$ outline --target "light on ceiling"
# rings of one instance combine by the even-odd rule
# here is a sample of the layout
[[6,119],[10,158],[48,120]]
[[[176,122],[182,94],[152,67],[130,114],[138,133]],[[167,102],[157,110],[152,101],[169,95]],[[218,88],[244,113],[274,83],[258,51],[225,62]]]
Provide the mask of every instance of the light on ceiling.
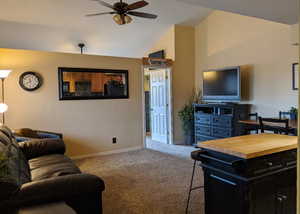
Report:
[[113,20],[118,24],[121,25],[128,24],[132,22],[132,18],[130,16],[126,15],[124,15],[124,23],[120,14],[116,14],[118,15],[113,16]]
[[4,79],[8,77],[8,76],[11,71],[12,70],[0,70],[0,79]]
[[117,24],[122,25],[123,23],[120,15],[118,14],[114,16],[113,15],[113,19]]
[[130,16],[126,15],[125,17],[125,21],[127,25],[128,24],[132,22],[132,18]]

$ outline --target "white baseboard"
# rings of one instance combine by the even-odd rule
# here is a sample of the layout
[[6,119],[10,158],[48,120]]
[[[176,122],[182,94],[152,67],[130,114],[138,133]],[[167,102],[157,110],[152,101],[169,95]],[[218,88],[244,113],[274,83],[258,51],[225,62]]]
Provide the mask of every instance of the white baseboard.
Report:
[[120,149],[109,151],[96,153],[85,155],[83,155],[69,157],[73,160],[77,160],[81,159],[94,157],[107,155],[114,154],[122,153],[126,152],[139,150],[144,148],[144,146],[136,146],[138,147],[133,147],[124,149]]

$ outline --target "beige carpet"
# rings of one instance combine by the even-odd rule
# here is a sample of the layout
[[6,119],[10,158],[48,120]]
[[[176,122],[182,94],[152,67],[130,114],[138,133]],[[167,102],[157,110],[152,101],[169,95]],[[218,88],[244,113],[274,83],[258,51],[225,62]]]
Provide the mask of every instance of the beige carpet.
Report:
[[[84,159],[76,161],[76,164],[85,172],[100,176],[105,181],[106,189],[103,198],[104,214],[181,214],[185,213],[186,202],[188,190],[193,164],[192,160],[188,160],[165,154],[151,150],[144,149],[142,150],[105,156]],[[204,213],[204,207],[203,190],[195,190],[192,194],[189,213],[195,213],[200,214]],[[198,165],[195,184],[198,185],[203,183],[202,171]]]

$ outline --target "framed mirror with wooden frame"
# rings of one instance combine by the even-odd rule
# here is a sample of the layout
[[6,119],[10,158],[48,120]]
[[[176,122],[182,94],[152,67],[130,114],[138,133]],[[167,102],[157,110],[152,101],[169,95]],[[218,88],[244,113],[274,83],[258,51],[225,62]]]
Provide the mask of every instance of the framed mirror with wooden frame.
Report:
[[103,69],[81,68],[76,68],[58,67],[59,95],[59,100],[77,100],[100,99],[129,99],[129,91],[128,70],[119,70]]

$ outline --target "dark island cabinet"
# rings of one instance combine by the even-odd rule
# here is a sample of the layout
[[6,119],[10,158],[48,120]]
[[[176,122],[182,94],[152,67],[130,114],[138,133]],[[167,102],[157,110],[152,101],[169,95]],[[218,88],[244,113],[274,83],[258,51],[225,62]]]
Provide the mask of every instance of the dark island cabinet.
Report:
[[[287,174],[285,173],[284,179],[281,174],[275,177],[263,180],[254,184],[253,185],[253,191],[250,192],[250,201],[253,204],[249,213],[250,214],[258,214],[262,213],[269,214],[296,214],[296,168]],[[285,182],[289,182],[291,180],[295,180],[294,184],[285,184]]]
[[238,123],[239,120],[245,120],[249,118],[250,108],[251,106],[248,104],[224,104],[220,103],[218,104],[194,104],[194,116],[195,138],[195,143],[203,141],[211,140],[215,139],[231,137],[241,135],[242,131]]
[[[204,172],[205,200],[205,214],[296,214],[296,150],[292,150],[254,159],[246,160],[235,158],[218,153],[212,153],[207,150],[203,152],[202,165]],[[266,165],[262,165],[261,159],[267,160]],[[293,156],[295,160],[288,159]],[[280,159],[280,163],[276,162]]]

